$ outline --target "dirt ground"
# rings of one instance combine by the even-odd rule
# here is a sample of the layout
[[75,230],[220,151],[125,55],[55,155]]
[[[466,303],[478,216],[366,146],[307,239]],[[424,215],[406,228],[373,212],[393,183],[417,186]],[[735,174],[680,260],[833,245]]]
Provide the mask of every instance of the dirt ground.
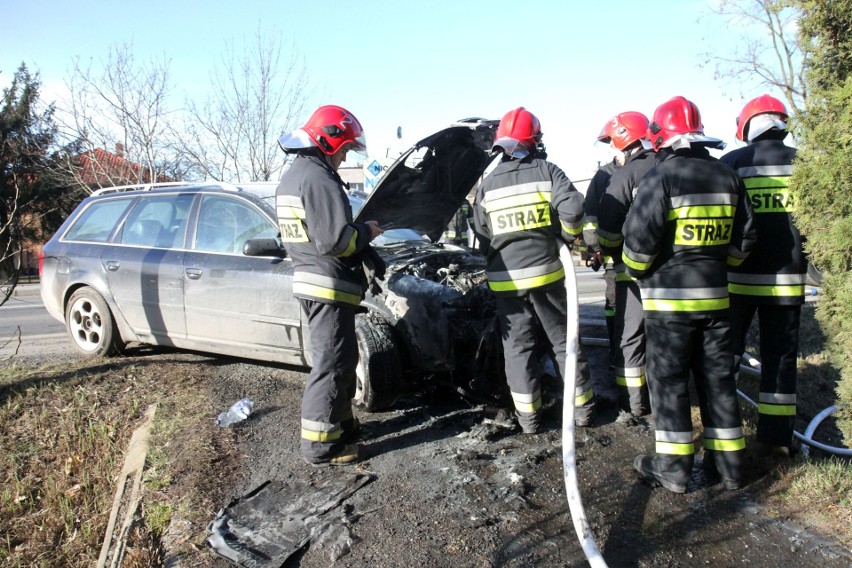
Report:
[[[560,411],[554,407],[546,432],[528,437],[515,429],[504,410],[473,405],[434,391],[404,397],[389,412],[357,413],[362,425],[361,441],[369,458],[357,467],[315,469],[302,461],[299,451],[299,411],[304,375],[302,369],[205,358],[201,364],[214,366],[206,381],[212,416],[246,395],[255,400],[255,411],[246,421],[229,428],[206,426],[194,434],[223,454],[205,463],[193,451],[177,452],[175,470],[194,473],[175,477],[175,486],[204,478],[210,504],[209,520],[230,503],[237,512],[238,500],[270,482],[289,488],[307,487],[320,492],[324,484],[352,479],[358,473],[372,480],[332,509],[331,521],[312,535],[309,544],[292,555],[283,566],[297,567],[531,567],[582,566],[587,564],[574,530],[565,494],[562,471]],[[676,495],[639,481],[631,466],[634,455],[653,450],[653,429],[648,420],[627,418],[612,403],[601,408],[597,427],[578,430],[576,441],[581,495],[593,534],[607,564],[613,567],[765,566],[848,567],[852,562],[852,552],[793,515],[793,511],[759,505],[774,490],[770,473],[776,464],[753,462],[747,487],[734,493],[707,482],[697,469],[687,495]],[[164,542],[167,565],[224,567],[234,565],[205,549],[205,527],[175,517]],[[615,400],[616,394],[606,381],[606,347],[587,345],[598,400]],[[583,337],[603,335],[602,328],[580,330]],[[264,514],[271,519],[284,513],[272,509]]]

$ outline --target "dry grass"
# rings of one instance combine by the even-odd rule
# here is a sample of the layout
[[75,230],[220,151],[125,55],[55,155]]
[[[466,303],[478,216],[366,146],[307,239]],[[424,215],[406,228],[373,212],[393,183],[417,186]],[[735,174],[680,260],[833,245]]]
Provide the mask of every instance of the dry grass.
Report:
[[[204,464],[212,460],[199,454],[210,448],[210,436],[203,426],[212,427],[205,396],[198,396],[199,387],[204,388],[202,365],[187,366],[166,362],[152,363],[132,357],[107,361],[77,361],[61,366],[47,366],[35,369],[8,363],[0,368],[0,452],[0,560],[6,566],[93,566],[97,562],[127,444],[147,405],[158,400],[161,407],[155,420],[146,472],[142,511],[131,535],[124,567],[162,565],[161,537],[168,528],[176,507],[194,510],[197,514],[210,514],[204,484],[193,476],[210,476]],[[197,451],[186,451],[194,436],[206,439]],[[185,471],[196,471],[189,478]]]

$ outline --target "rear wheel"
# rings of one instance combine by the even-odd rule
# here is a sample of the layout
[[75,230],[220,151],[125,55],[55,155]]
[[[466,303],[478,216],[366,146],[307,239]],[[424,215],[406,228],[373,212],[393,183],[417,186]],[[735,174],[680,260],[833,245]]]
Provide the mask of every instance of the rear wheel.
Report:
[[822,286],[822,282],[823,276],[822,272],[814,265],[810,261],[807,264],[807,272],[806,283],[811,286]]
[[356,391],[353,402],[356,407],[368,411],[374,411],[386,408],[392,405],[398,397],[401,366],[396,344],[390,325],[384,322],[372,321],[359,316],[355,319],[359,356],[356,372]]
[[119,335],[111,312],[106,302],[101,295],[91,288],[83,287],[74,292],[67,303],[65,317],[67,329],[74,345],[79,352],[87,356],[96,357],[106,357],[119,354],[124,345]]

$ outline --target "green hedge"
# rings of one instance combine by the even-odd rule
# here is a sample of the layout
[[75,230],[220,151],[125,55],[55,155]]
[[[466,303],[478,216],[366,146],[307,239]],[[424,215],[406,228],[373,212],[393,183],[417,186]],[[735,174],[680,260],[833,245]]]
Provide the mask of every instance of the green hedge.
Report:
[[833,362],[841,374],[837,392],[839,410],[835,417],[848,445],[852,438],[852,271],[852,156],[852,27],[852,0],[812,0],[798,2],[802,17],[800,21],[800,41],[808,55],[805,62],[805,74],[808,93],[804,112],[795,118],[794,127],[800,149],[790,186],[797,210],[795,217],[796,224],[807,240],[806,246],[812,262],[824,271],[823,292],[816,315],[828,340]]

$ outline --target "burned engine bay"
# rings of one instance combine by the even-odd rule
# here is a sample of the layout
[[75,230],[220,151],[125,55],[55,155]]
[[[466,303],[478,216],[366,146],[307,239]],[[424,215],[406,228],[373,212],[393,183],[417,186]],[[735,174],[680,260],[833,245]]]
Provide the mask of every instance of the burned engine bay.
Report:
[[366,303],[393,327],[400,340],[399,344],[405,363],[402,367],[411,371],[411,380],[418,382],[423,379],[433,382],[443,382],[467,398],[475,399],[485,394],[493,401],[494,395],[505,382],[503,371],[502,350],[497,324],[495,300],[487,284],[484,256],[460,247],[425,243],[412,246],[410,242],[405,245],[377,247],[387,265],[387,272],[379,293],[367,298]]

